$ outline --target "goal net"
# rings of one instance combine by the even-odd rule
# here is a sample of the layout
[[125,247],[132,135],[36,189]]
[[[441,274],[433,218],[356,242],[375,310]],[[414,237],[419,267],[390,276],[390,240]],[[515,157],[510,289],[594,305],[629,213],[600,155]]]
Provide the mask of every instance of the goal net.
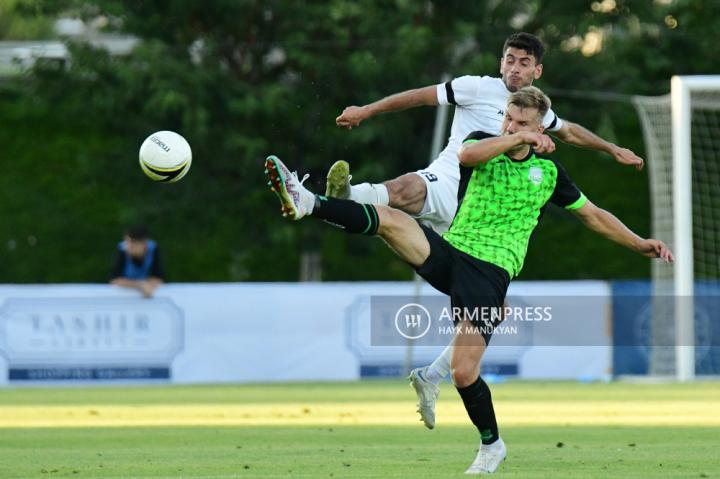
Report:
[[649,374],[656,376],[671,376],[683,381],[694,379],[701,351],[698,346],[714,349],[712,344],[696,345],[696,338],[705,337],[698,329],[703,327],[696,308],[703,296],[717,295],[717,282],[720,275],[720,153],[720,76],[672,77],[671,94],[658,97],[635,97],[633,101],[640,116],[647,153],[652,209],[652,236],[666,241],[677,257],[674,266],[654,260],[652,272],[654,300],[650,335],[651,345]]

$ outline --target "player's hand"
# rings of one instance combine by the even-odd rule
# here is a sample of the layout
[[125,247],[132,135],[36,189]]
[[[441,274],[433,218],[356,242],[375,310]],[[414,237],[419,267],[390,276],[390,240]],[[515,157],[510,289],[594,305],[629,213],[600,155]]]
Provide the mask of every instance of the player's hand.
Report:
[[349,130],[360,125],[361,122],[368,118],[364,107],[350,106],[344,109],[341,115],[336,118],[336,126],[347,128]]
[[556,148],[554,143],[551,138],[547,135],[539,133],[526,132],[522,132],[521,135],[522,142],[528,144],[538,153],[552,153]]
[[617,162],[624,165],[628,165],[633,166],[639,171],[643,169],[644,165],[644,160],[629,149],[616,146],[613,150],[612,154]]
[[674,256],[668,247],[661,241],[653,239],[645,239],[638,244],[637,251],[647,257],[661,259],[667,263],[671,263],[674,262]]

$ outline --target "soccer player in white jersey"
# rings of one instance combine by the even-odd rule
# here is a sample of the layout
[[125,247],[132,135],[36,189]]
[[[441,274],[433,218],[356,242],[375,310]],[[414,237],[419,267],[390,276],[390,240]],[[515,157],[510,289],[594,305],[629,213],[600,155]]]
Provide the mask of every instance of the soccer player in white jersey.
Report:
[[[540,78],[543,71],[542,59],[546,49],[540,39],[528,33],[516,33],[507,38],[503,47],[500,68],[501,77],[477,76],[462,76],[446,83],[402,92],[363,106],[348,106],[336,120],[338,126],[350,129],[359,126],[361,122],[378,114],[420,106],[456,105],[448,144],[438,157],[428,168],[407,174],[380,184],[364,183],[350,186],[349,164],[341,160],[335,163],[328,172],[326,195],[371,204],[383,204],[405,211],[441,234],[448,229],[456,212],[460,172],[458,164],[458,152],[462,142],[471,131],[482,131],[496,136],[500,134],[507,101],[510,94]],[[546,131],[567,143],[608,153],[620,163],[642,169],[643,160],[628,149],[620,147],[601,138],[579,125],[560,118],[550,109],[542,120]],[[435,424],[435,403],[439,393],[438,383],[449,374],[452,351],[451,343],[431,365],[413,370],[409,377],[418,397],[418,411],[426,427],[433,429]]]

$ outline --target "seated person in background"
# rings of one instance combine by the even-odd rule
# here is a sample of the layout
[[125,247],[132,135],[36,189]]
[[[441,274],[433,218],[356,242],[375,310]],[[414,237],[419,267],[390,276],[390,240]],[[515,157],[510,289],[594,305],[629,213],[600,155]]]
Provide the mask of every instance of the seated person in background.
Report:
[[160,262],[157,243],[149,238],[148,229],[143,225],[130,226],[126,232],[123,241],[118,244],[113,268],[110,277],[110,283],[116,285],[135,289],[141,292],[144,297],[151,297],[158,286],[164,282],[165,275]]

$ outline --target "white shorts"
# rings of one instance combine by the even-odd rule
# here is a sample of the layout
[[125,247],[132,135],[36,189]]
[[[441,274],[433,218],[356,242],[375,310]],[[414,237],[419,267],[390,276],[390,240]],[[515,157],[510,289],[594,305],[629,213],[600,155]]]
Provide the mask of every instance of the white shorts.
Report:
[[460,177],[460,170],[457,155],[440,155],[428,168],[415,172],[426,182],[427,192],[425,203],[421,212],[414,217],[431,228],[439,234],[443,233],[448,230],[456,213],[457,207],[457,199]]

